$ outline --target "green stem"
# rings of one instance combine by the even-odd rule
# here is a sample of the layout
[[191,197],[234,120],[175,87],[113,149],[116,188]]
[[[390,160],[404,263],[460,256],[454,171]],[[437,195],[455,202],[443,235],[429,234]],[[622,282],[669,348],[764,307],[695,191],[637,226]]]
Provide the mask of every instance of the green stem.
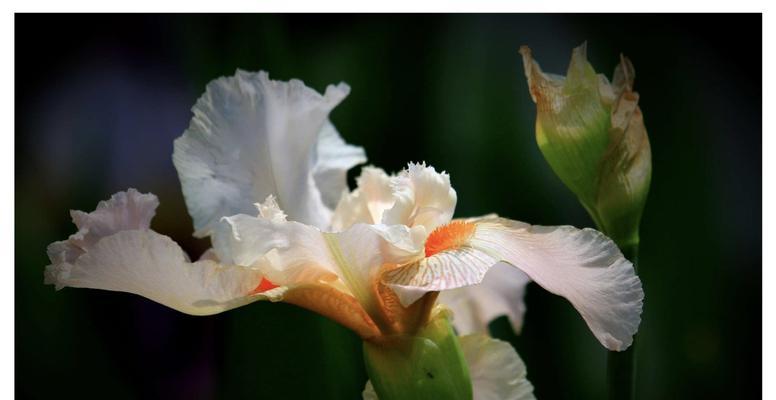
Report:
[[380,342],[363,341],[365,367],[374,389],[380,400],[421,400],[434,399],[457,400],[472,400],[473,395],[469,371],[458,338],[453,330],[447,315],[440,313],[413,335],[396,335],[383,337]]
[[[609,395],[609,400],[631,400],[635,399],[635,376],[636,366],[635,364],[636,340],[635,334],[632,345],[626,350],[621,352],[609,351],[607,359],[607,380]],[[621,250],[626,258],[632,262],[635,270],[638,272],[638,242],[621,246]]]

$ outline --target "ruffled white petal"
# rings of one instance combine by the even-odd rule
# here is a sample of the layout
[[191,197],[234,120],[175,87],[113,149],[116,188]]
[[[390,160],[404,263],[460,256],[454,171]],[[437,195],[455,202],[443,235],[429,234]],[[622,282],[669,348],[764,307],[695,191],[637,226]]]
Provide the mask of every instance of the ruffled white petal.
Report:
[[382,169],[370,166],[363,167],[360,175],[356,180],[357,188],[351,192],[343,194],[332,218],[332,231],[341,231],[357,223],[376,224],[381,223],[384,212],[392,207],[395,201],[392,184],[393,177],[388,175]]
[[357,181],[358,186],[353,192],[343,195],[333,217],[332,230],[339,231],[357,223],[395,225],[403,225],[413,228],[422,229],[425,236],[436,228],[449,222],[453,215],[457,199],[455,190],[451,187],[449,175],[445,173],[439,173],[432,167],[421,164],[410,163],[407,168],[397,175],[387,175],[383,170],[372,167],[365,167]]
[[474,400],[524,400],[535,399],[532,385],[527,379],[526,366],[512,346],[507,342],[491,338],[484,334],[475,334],[459,337],[464,356],[468,364],[472,382],[473,396]]
[[207,254],[202,260],[192,263],[178,245],[168,237],[147,229],[158,201],[155,196],[131,190],[115,194],[109,201],[100,203],[96,211],[91,213],[73,212],[74,219],[80,230],[65,241],[53,243],[49,248],[49,257],[52,264],[46,267],[46,283],[55,284],[58,289],[67,286],[128,292],[140,295],[179,311],[194,315],[215,314],[259,299],[249,296],[263,278],[259,272],[239,267],[221,266]]
[[399,224],[411,227],[418,226],[424,226],[428,234],[436,228],[449,222],[452,218],[457,200],[456,191],[451,187],[449,175],[443,172],[439,174],[433,167],[422,164],[410,163],[407,169],[401,172],[393,181],[393,192],[395,199],[393,207],[385,212],[382,219],[383,224]]
[[472,333],[488,333],[488,323],[501,316],[507,316],[515,332],[520,332],[523,324],[523,317],[526,310],[524,299],[526,285],[532,280],[522,271],[504,262],[500,262],[491,267],[480,284],[441,292],[438,300],[453,310],[453,323],[460,336]]
[[[330,224],[331,210],[327,205],[345,189],[345,171],[365,159],[362,149],[345,144],[328,121],[328,113],[350,92],[346,84],[330,85],[322,96],[297,80],[283,82],[270,80],[266,72],[252,73],[237,70],[236,76],[216,79],[208,85],[206,91],[193,108],[194,116],[187,131],[175,141],[173,160],[178,172],[189,211],[194,221],[196,237],[208,236],[221,217],[254,212],[253,204],[273,194],[290,219],[324,228]],[[324,191],[317,184],[328,185]]]
[[144,230],[150,228],[150,222],[155,214],[155,210],[159,203],[155,195],[151,194],[142,194],[131,187],[128,191],[114,194],[109,200],[99,202],[95,211],[88,213],[77,210],[70,210],[71,217],[78,230],[75,234],[71,235],[68,240],[55,242],[48,246],[47,252],[52,264],[46,267],[45,278],[45,283],[55,284],[58,290],[66,285],[59,283],[59,277],[67,274],[65,266],[73,262],[98,241],[102,238],[123,230],[137,229]]
[[473,221],[477,228],[466,244],[436,254],[421,261],[387,273],[383,278],[396,292],[403,304],[411,303],[425,292],[457,288],[481,282],[489,268],[498,261],[505,261],[518,268],[547,290],[567,298],[581,314],[596,337],[608,350],[625,350],[632,342],[632,337],[638,329],[644,294],[640,282],[630,262],[625,259],[615,244],[601,233],[591,229],[578,229],[569,226],[551,227],[534,226],[511,220],[497,218]]
[[[527,374],[525,365],[515,350],[509,343],[491,338],[483,334],[466,335],[459,338],[464,357],[467,362],[472,383],[473,395],[473,400],[528,400],[535,399],[532,385],[527,379]],[[361,397],[365,400],[377,400],[378,398],[371,381],[367,381]]]
[[88,213],[78,210],[71,210],[72,220],[79,230],[75,235],[71,236],[70,240],[82,247],[91,245],[101,238],[123,230],[138,229],[148,229],[159,203],[155,195],[151,194],[142,194],[130,187],[127,192],[119,192],[115,194],[107,201],[100,201],[95,211]]

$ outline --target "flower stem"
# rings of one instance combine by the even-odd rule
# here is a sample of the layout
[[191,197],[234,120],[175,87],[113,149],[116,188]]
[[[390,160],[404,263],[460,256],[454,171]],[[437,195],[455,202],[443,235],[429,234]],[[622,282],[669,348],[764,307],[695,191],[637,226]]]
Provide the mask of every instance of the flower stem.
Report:
[[468,366],[465,360],[459,340],[452,327],[446,313],[440,313],[417,332],[412,335],[391,335],[380,342],[363,341],[365,367],[375,391],[381,400],[423,400],[427,399],[472,400],[472,389]]
[[[636,371],[635,356],[637,340],[636,336],[634,336],[632,345],[626,350],[621,352],[613,351],[608,351],[607,364],[607,380],[609,395],[609,400],[631,400],[635,399],[635,379]],[[638,241],[631,244],[621,246],[620,248],[626,258],[632,262],[635,270],[638,272],[638,248],[639,246]]]

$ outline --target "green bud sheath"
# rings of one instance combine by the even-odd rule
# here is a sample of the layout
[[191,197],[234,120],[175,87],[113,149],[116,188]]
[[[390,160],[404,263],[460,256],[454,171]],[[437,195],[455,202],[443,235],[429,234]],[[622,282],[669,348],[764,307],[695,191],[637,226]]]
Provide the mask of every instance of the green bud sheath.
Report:
[[463,400],[471,400],[473,395],[470,376],[458,339],[444,313],[440,313],[413,335],[397,335],[384,337],[378,342],[365,341],[363,346],[366,369],[379,400],[412,400],[416,399]]
[[532,98],[537,103],[536,137],[541,151],[553,170],[570,190],[574,192],[600,229],[615,241],[621,247],[638,243],[638,229],[651,178],[651,153],[642,115],[638,105],[638,95],[632,91],[634,69],[629,60],[623,57],[616,69],[612,83],[596,72],[586,59],[586,44],[574,49],[566,77],[543,73],[527,47],[520,48]]
[[[598,173],[598,164],[606,150],[609,140],[609,109],[602,104],[598,91],[598,78],[590,65],[585,61],[584,46],[574,50],[568,73],[568,78],[563,80],[545,79],[534,76],[531,81],[533,85],[532,93],[537,103],[536,135],[537,143],[545,158],[562,181],[586,204],[592,205],[595,201],[595,183]],[[533,74],[540,73],[534,68]]]

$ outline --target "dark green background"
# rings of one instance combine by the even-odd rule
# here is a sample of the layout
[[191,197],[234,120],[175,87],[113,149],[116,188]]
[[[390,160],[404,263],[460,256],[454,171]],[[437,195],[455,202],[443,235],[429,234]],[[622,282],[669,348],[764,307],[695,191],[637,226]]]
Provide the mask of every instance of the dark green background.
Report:
[[[196,16],[16,15],[16,26],[16,200],[15,287],[16,393],[20,398],[359,398],[365,381],[359,340],[350,332],[310,312],[283,304],[255,304],[213,317],[190,317],[129,294],[73,289],[58,291],[42,284],[46,245],[74,232],[68,209],[92,210],[100,200],[129,187],[156,193],[162,201],[153,228],[174,238],[196,258],[208,244],[194,239],[171,158],[172,142],[189,125],[190,109],[208,81],[241,69],[265,69],[276,79],[300,78],[320,92],[328,83],[349,82],[353,92],[330,116],[346,140],[365,147],[371,163],[396,172],[409,161],[424,161],[449,172],[459,198],[456,216],[473,216],[492,212],[534,224],[591,226],[590,218],[543,161],[533,138],[534,107],[527,92],[518,47],[529,44],[546,71],[564,73],[572,48],[587,39],[590,60],[598,71],[610,75],[621,51],[633,60],[653,154],[653,183],[643,220],[640,277],[647,292],[638,349],[638,392],[641,399],[759,397],[761,378],[761,15],[603,15],[296,15]],[[571,305],[532,284],[527,293],[528,312],[523,333],[514,337],[504,319],[491,324],[494,335],[511,340],[528,365],[528,374],[540,398],[602,398],[606,355]]]

